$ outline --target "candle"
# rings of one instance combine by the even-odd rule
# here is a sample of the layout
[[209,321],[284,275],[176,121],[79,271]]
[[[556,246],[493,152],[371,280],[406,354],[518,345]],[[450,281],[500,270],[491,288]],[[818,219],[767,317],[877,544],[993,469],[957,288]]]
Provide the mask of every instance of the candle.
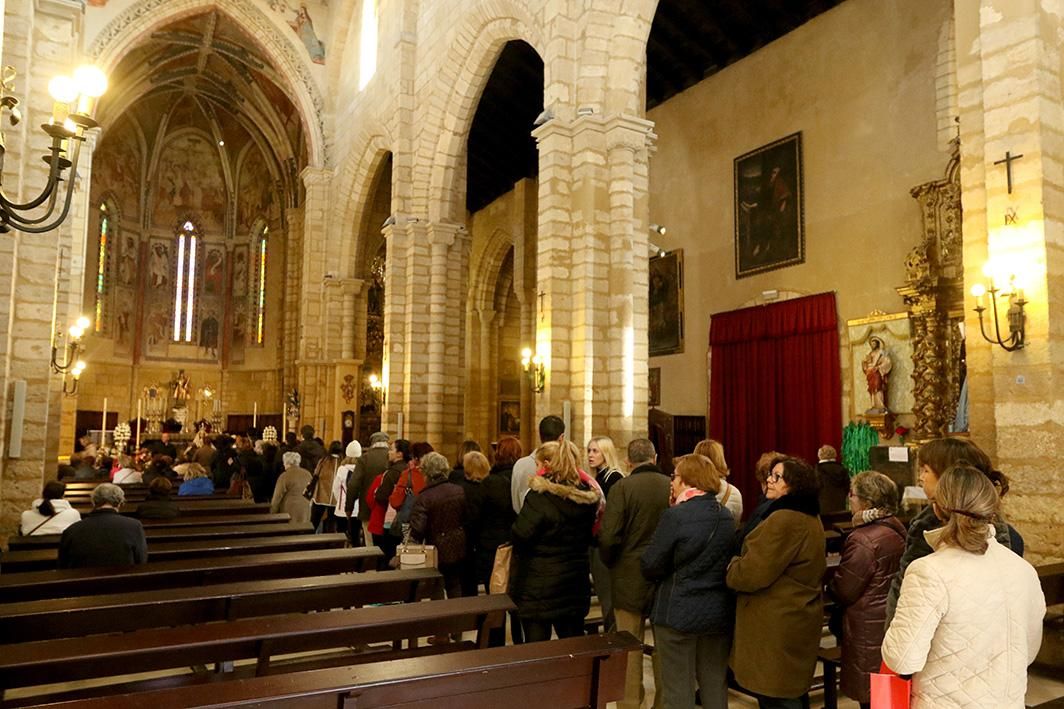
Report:
[[142,399],[138,398],[137,407],[136,430],[136,435],[135,450],[139,451],[140,447],[141,431]]
[[253,405],[253,428],[257,428],[257,400]]
[[283,402],[282,407],[282,420],[281,439],[283,443],[283,441],[287,432],[287,404]]

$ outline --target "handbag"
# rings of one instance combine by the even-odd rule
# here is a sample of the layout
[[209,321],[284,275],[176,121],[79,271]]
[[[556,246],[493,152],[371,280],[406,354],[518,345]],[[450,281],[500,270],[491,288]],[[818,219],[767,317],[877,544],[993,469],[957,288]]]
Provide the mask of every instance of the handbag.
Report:
[[396,556],[400,569],[415,569],[438,568],[438,561],[436,547],[432,545],[405,542],[397,548]]
[[505,543],[497,547],[490,578],[488,591],[492,594],[505,594],[509,592],[510,574],[513,549],[511,543]]
[[316,489],[319,480],[319,476],[316,472],[312,477],[312,479],[305,489],[303,493],[304,498],[308,500],[313,500]]
[[404,528],[408,526],[412,512],[415,497],[409,475],[405,490],[404,499],[399,509],[396,513],[392,521],[390,528],[392,534],[400,537],[404,536]]
[[885,663],[881,663],[880,672],[870,674],[870,702],[872,709],[909,709],[911,696],[911,679],[906,679],[893,672]]

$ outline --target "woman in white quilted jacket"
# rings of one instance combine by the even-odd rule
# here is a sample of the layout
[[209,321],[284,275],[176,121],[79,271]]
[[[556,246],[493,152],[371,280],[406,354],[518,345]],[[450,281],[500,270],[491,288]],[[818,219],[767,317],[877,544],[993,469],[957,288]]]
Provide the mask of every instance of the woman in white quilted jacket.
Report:
[[896,673],[912,676],[912,708],[1023,709],[1028,667],[1040,648],[1045,601],[1037,575],[1032,565],[996,541],[991,521],[998,511],[999,497],[992,483],[978,470],[963,464],[949,469],[938,481],[933,511],[945,524],[924,534],[934,553],[913,561],[905,574],[895,616],[887,631],[882,648],[883,661]]

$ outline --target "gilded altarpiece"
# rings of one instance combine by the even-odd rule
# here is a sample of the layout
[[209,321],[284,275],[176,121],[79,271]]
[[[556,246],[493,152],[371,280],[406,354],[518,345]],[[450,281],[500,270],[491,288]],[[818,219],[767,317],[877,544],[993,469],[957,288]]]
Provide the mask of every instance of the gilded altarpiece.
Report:
[[956,414],[963,375],[963,282],[961,189],[959,177],[959,144],[954,142],[954,151],[942,179],[919,185],[910,191],[921,208],[923,227],[921,241],[906,258],[906,284],[897,289],[906,304],[912,326],[913,368],[913,413],[915,419],[912,434],[913,440],[925,440],[948,432]]

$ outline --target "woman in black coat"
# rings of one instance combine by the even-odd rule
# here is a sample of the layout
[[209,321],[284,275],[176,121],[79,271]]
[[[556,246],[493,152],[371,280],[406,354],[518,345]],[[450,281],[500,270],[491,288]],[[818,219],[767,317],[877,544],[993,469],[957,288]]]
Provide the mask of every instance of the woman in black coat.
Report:
[[658,583],[650,618],[654,628],[655,652],[660,654],[662,686],[657,687],[663,695],[665,708],[694,707],[695,683],[697,678],[703,707],[727,708],[727,667],[734,613],[734,599],[725,582],[735,529],[734,516],[715,499],[724,477],[706,456],[693,454],[681,457],[676,465],[671,487],[672,506],[663,513],[649,545],[641,557],[642,574],[649,580]]
[[601,495],[599,491],[581,478],[577,466],[578,449],[569,441],[560,441],[541,474],[532,478],[524,504],[512,528],[515,557],[511,577],[511,597],[517,605],[527,643],[550,639],[552,627],[560,638],[578,636],[583,633],[583,621],[590,607],[589,552]]
[[421,458],[421,469],[426,479],[426,485],[415,498],[410,518],[410,536],[412,540],[435,546],[439,569],[443,577],[448,599],[462,596],[461,574],[466,554],[466,507],[465,494],[460,486],[448,481],[450,464],[442,454],[430,451]]

